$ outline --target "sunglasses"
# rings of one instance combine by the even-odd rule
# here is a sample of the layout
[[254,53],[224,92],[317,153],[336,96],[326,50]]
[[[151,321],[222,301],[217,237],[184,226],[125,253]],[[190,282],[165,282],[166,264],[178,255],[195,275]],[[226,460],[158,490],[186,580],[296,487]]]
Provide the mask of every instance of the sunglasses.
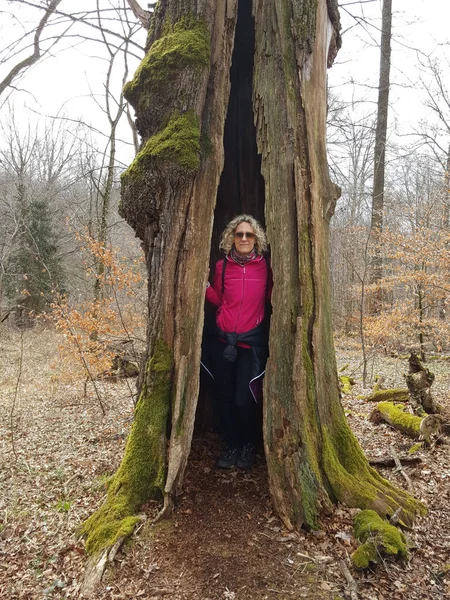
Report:
[[255,238],[255,233],[249,232],[235,232],[235,234],[234,234],[236,238],[243,239],[245,235],[246,239],[251,240]]

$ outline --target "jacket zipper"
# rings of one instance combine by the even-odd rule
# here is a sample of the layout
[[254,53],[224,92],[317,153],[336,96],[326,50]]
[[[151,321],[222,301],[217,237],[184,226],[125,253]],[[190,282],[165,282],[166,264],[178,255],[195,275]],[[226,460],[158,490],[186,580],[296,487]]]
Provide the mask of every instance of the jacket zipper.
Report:
[[245,280],[246,268],[244,264],[243,269],[242,286],[242,290],[241,301],[237,318],[234,331],[237,332],[237,327],[239,320],[242,308],[244,298]]

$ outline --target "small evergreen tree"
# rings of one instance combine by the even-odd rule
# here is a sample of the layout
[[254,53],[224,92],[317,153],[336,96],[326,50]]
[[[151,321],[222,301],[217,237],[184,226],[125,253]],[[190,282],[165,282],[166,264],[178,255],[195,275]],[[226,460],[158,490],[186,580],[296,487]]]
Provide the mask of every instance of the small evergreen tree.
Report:
[[6,280],[5,290],[8,297],[16,302],[18,319],[27,319],[46,310],[52,301],[57,291],[61,291],[63,272],[60,260],[57,254],[57,247],[48,204],[45,200],[36,200],[29,203],[22,211],[20,231],[17,238],[17,244],[6,265]]

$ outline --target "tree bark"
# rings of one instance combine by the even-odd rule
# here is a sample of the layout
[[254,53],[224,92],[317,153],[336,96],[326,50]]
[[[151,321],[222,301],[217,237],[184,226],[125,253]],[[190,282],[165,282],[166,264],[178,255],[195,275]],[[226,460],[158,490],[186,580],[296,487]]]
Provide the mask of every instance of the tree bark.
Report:
[[405,378],[409,394],[409,400],[412,407],[415,411],[420,408],[429,414],[438,412],[431,393],[431,387],[436,376],[430,370],[425,368],[415,353],[411,353],[409,360],[409,372],[405,374]]
[[[410,523],[423,506],[381,478],[369,465],[348,426],[341,406],[331,327],[328,252],[328,226],[338,194],[328,175],[325,141],[326,71],[340,44],[337,5],[334,0],[303,1],[239,0],[239,17],[254,28],[253,71],[245,79],[253,79],[253,109],[264,190],[253,198],[266,221],[274,274],[273,311],[270,336],[270,355],[265,378],[264,435],[270,488],[275,508],[287,527],[318,527],[320,515],[337,500],[390,515],[401,505],[403,521]],[[153,464],[153,472],[146,475],[147,496],[158,491],[165,499],[163,513],[170,510],[174,496],[180,493],[191,444],[198,393],[204,295],[210,257],[213,220],[223,218],[230,206],[218,186],[224,163],[224,128],[230,94],[230,74],[233,46],[242,43],[236,29],[238,1],[223,2],[212,0],[161,0],[157,5],[146,58],[124,93],[135,108],[138,128],[144,140],[140,152],[122,179],[122,213],[144,242],[149,279],[148,300],[149,313],[148,350],[134,428],[129,437],[124,462],[145,457],[144,472]],[[105,505],[124,520],[135,514],[139,485],[128,478],[117,491],[117,474]],[[153,402],[158,406],[159,441],[170,431],[167,458],[163,444],[154,439],[152,454],[148,456],[138,418],[149,418]],[[89,520],[84,529],[92,551],[98,551],[120,539],[116,524],[98,544],[98,527],[109,516]],[[170,398],[170,423],[161,417],[164,398]],[[127,496],[117,511],[117,493]],[[245,156],[236,172],[244,173]],[[248,176],[256,178],[253,161]]]
[[[377,121],[375,139],[374,166],[374,174],[372,204],[371,231],[374,244],[374,253],[372,264],[371,283],[378,283],[382,277],[382,267],[381,236],[383,228],[385,174],[385,162],[390,84],[391,46],[392,12],[392,0],[383,0],[382,17],[382,30],[380,50],[380,66],[377,111]],[[381,290],[374,293],[371,309],[371,313],[376,314],[381,311],[382,299]]]
[[330,508],[332,501],[339,500],[351,506],[373,508],[383,514],[392,514],[400,503],[410,507],[403,516],[409,521],[414,510],[406,494],[395,489],[370,468],[346,421],[340,401],[338,379],[334,353],[330,307],[328,242],[329,222],[338,195],[328,175],[325,142],[326,95],[326,71],[329,54],[330,13],[325,2],[275,3],[266,0],[254,4],[256,39],[254,81],[254,102],[259,150],[262,155],[262,172],[266,186],[266,217],[274,274],[273,309],[270,338],[270,356],[266,371],[265,390],[264,438],[271,493],[277,511],[287,527],[317,527],[320,514]]
[[138,18],[142,25],[145,29],[149,29],[151,21],[151,13],[143,9],[136,0],[126,0],[131,9],[134,15]]
[[383,228],[384,192],[385,166],[385,151],[386,147],[390,83],[391,45],[392,15],[392,0],[383,0],[382,17],[382,26],[380,52],[380,66],[378,96],[374,162],[374,178],[371,228],[381,232]]

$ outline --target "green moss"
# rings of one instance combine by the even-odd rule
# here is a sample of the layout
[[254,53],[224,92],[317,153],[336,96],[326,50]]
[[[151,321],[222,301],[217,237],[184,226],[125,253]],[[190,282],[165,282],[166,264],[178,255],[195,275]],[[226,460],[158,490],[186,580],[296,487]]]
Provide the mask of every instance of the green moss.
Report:
[[403,558],[407,558],[408,554],[405,536],[400,530],[383,519],[373,510],[364,510],[356,515],[354,522],[354,531],[355,537],[363,544],[352,554],[352,560],[358,568],[367,568],[370,562],[377,563],[380,557],[387,555],[394,555]]
[[423,442],[419,442],[415,444],[408,450],[408,454],[412,454],[411,455],[415,453],[423,448]]
[[339,375],[339,380],[341,385],[341,389],[344,394],[350,394],[352,390],[352,386],[356,384],[355,379],[349,376]]
[[345,501],[349,496],[357,507],[366,508],[374,502],[377,496],[377,490],[370,483],[370,478],[364,485],[358,480],[357,475],[363,475],[367,468],[364,462],[364,458],[357,442],[348,426],[342,426],[341,430],[332,438],[327,428],[323,428],[324,451],[323,455],[325,471],[330,482],[333,493],[338,500]]
[[325,472],[335,498],[351,507],[358,507],[362,509],[373,509],[381,515],[392,515],[398,508],[402,506],[401,522],[405,524],[412,524],[418,514],[426,514],[425,506],[406,492],[393,486],[386,480],[382,478],[378,472],[369,465],[354,435],[351,431],[345,419],[343,418],[332,435],[326,426],[322,428],[323,444],[323,459]]
[[130,535],[139,519],[136,515],[142,505],[150,499],[162,498],[165,481],[166,428],[170,404],[172,357],[170,352],[163,342],[158,342],[153,355],[147,364],[145,381],[136,407],[134,424],[131,429],[122,462],[109,484],[106,501],[82,526],[80,534],[86,537],[86,549],[91,555],[115,544],[117,540]]
[[166,85],[170,79],[189,67],[200,70],[209,66],[210,60],[210,42],[208,28],[204,22],[190,17],[185,17],[173,26],[173,30],[154,42],[138,68],[132,81],[128,82],[124,88],[124,94],[127,100],[136,108],[139,101],[140,109],[145,108],[141,104],[142,97],[144,104],[149,104],[154,94],[162,85]]
[[403,406],[397,406],[390,402],[381,402],[377,405],[376,409],[379,413],[384,414],[388,417],[391,422],[397,424],[402,428],[402,432],[413,437],[420,437],[420,426],[422,419],[403,410]]
[[[311,53],[313,48],[316,32],[316,16],[318,3],[317,0],[294,0],[294,3],[289,0],[281,0],[280,6],[283,13],[282,18],[283,23],[286,34],[284,39],[283,54],[283,69],[287,93],[290,100],[297,106],[297,96],[296,91],[298,75],[298,71],[296,51],[301,50]],[[295,37],[295,44],[292,40],[293,33]]]
[[198,117],[192,112],[188,112],[183,114],[174,113],[165,128],[161,131],[157,133],[148,140],[145,146],[147,154],[163,160],[174,162],[188,169],[197,169],[200,162],[200,123]]
[[122,182],[126,183],[128,179],[139,180],[143,178],[150,159],[157,159],[174,163],[189,170],[194,170],[198,168],[200,163],[200,121],[193,111],[182,114],[174,113],[165,127],[149,138],[130,166],[121,176]]
[[376,545],[372,542],[369,541],[359,546],[356,551],[355,550],[351,556],[351,560],[356,567],[361,569],[369,567],[370,562],[377,563],[379,558]]
[[395,389],[380,390],[374,388],[374,391],[367,397],[367,401],[380,402],[407,402],[409,399],[409,394],[408,390],[403,388]]

